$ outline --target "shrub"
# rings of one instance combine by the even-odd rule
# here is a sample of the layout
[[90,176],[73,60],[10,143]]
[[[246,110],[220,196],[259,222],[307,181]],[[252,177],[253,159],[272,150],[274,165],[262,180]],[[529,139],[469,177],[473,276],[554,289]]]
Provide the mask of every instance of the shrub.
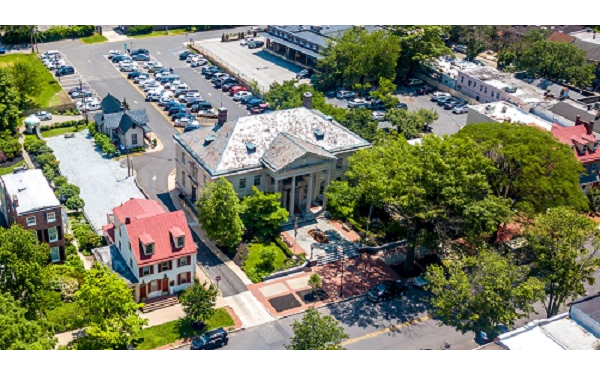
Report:
[[77,196],[80,194],[80,188],[73,184],[67,183],[63,185],[58,189],[58,190],[61,200],[65,201],[72,197]]
[[[95,31],[95,25],[74,25],[69,27],[63,26],[54,26],[44,31],[38,31],[36,34],[39,39],[44,42],[49,42],[61,40],[69,38],[79,38],[92,35]],[[14,28],[6,31],[2,37],[2,41],[7,44],[21,44],[30,42],[30,31],[26,28]]]
[[56,176],[53,180],[54,185],[57,187],[61,187],[66,184],[67,184],[67,178],[62,176]]
[[152,32],[153,30],[153,25],[135,25],[130,27],[127,31],[127,35],[131,35],[129,36],[135,35],[148,34]]
[[39,152],[40,148],[46,145],[46,141],[32,137],[26,137],[24,143],[24,147],[27,152],[32,154],[36,154]]
[[79,328],[83,328],[83,318],[80,314],[79,306],[75,302],[67,303],[63,302],[54,308],[46,313],[48,321],[53,327],[55,333],[59,333],[77,329]]
[[293,256],[293,254],[290,248],[282,241],[280,237],[276,237],[274,241],[277,246],[282,249],[286,256],[291,257]]
[[[76,247],[72,244],[70,244],[66,246],[66,256],[73,255],[77,255],[77,251]],[[65,234],[65,238],[66,240],[66,236]]]
[[269,270],[273,269],[274,263],[276,258],[276,254],[275,250],[269,247],[264,247],[260,249],[260,253],[259,256],[261,260],[261,268],[263,268],[267,270]]
[[10,132],[6,131],[0,138],[0,151],[2,151],[9,160],[10,160],[19,155],[23,152],[21,150],[21,146],[18,139],[11,136]]

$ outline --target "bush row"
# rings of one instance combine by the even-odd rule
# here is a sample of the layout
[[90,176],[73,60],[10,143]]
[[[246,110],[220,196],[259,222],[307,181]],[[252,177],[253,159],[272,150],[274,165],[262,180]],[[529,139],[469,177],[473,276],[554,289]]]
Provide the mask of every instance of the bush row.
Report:
[[130,27],[129,27],[127,31],[127,35],[135,35],[148,34],[152,32],[153,30],[153,25],[135,25]]
[[63,128],[75,126],[76,127],[83,125],[85,125],[85,120],[83,119],[81,120],[72,120],[59,123],[56,123],[48,125],[42,125],[41,128],[42,131],[47,130],[59,128]]
[[12,136],[12,132],[10,130],[6,130],[4,133],[0,134],[0,152],[4,153],[4,157],[0,156],[0,163],[6,161],[1,159],[11,160],[18,156],[22,154],[21,146],[18,139]]
[[[38,31],[36,34],[38,41],[47,42],[56,41],[71,38],[79,38],[93,35],[96,29],[95,25],[74,25],[72,26],[54,26],[44,31]],[[21,28],[7,30],[2,37],[2,41],[6,44],[17,44],[30,43],[31,37],[28,28],[23,27]]]

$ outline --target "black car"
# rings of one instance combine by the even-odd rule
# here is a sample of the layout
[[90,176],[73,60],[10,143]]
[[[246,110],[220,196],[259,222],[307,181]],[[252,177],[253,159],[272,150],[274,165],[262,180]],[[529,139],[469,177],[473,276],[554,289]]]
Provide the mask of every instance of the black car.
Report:
[[378,99],[377,100],[373,100],[370,104],[369,102],[368,108],[372,110],[386,110],[386,107],[384,102]]
[[251,110],[253,108],[265,103],[265,101],[261,99],[257,98],[256,98],[249,100],[246,105],[247,110]]
[[399,103],[397,104],[396,104],[395,108],[399,109],[403,109],[408,110],[408,108],[407,104],[403,103]]
[[190,122],[195,120],[196,118],[195,116],[190,114],[191,113],[183,112],[179,112],[174,114],[171,116],[172,121],[183,118],[189,118],[190,120]]
[[195,102],[191,107],[191,111],[192,113],[196,113],[203,110],[207,110],[212,108],[212,104],[206,101],[201,101],[203,102]]
[[64,66],[56,70],[55,74],[56,76],[60,76],[74,74],[74,68],[71,66]]
[[112,62],[115,63],[127,60],[131,60],[132,59],[128,56],[124,55],[117,55],[112,58]]
[[222,71],[220,68],[216,67],[211,67],[209,70],[208,68],[206,72],[203,72],[203,75],[208,79],[212,78],[216,73],[221,73]]
[[370,301],[375,302],[379,302],[385,300],[390,299],[399,295],[403,295],[408,289],[406,285],[398,281],[387,280],[380,283],[373,287],[367,291],[367,297]]
[[132,56],[137,55],[149,55],[149,51],[146,49],[138,49],[133,51],[129,54]]
[[137,72],[132,72],[128,73],[127,78],[129,79],[133,79],[137,77],[141,74],[144,74],[141,72],[135,71]]
[[177,113],[187,113],[187,108],[186,110],[185,106],[172,106],[168,111],[168,116],[172,116]]
[[189,350],[204,350],[213,349],[224,346],[228,343],[228,333],[222,328],[220,328],[215,330],[207,332],[193,339]]
[[191,51],[187,50],[185,51],[179,55],[179,60],[186,60],[189,55],[194,54]]
[[259,48],[264,46],[264,42],[262,41],[253,41],[248,44],[248,48],[251,49]]

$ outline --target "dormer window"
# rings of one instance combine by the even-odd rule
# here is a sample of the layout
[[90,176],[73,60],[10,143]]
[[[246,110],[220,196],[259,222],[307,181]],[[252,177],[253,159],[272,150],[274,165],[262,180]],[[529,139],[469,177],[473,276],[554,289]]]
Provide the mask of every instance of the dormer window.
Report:
[[154,243],[144,244],[144,249],[145,255],[150,255],[154,254],[155,246],[154,248]]
[[176,238],[176,244],[178,248],[183,248],[185,245],[185,236],[181,236]]
[[170,232],[171,239],[175,248],[180,249],[184,247],[185,245],[185,234],[182,229],[176,226],[174,226],[169,230]]

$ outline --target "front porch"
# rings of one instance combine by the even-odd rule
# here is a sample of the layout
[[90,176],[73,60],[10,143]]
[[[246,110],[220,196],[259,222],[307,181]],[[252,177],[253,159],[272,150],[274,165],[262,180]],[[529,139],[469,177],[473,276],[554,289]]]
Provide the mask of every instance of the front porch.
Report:
[[323,170],[312,170],[289,176],[283,176],[271,175],[271,193],[281,192],[281,206],[285,208],[289,213],[290,219],[289,223],[293,223],[296,217],[302,220],[309,220],[314,219],[326,210],[326,205],[325,188],[330,183],[331,173],[329,169]]

